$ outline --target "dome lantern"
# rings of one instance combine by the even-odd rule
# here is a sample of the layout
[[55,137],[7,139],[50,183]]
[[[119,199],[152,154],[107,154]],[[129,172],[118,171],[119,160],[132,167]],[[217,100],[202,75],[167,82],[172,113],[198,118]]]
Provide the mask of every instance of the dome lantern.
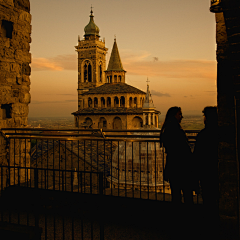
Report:
[[85,29],[84,27],[85,35],[84,34],[85,38],[87,36],[93,35],[99,37],[99,30],[98,26],[94,23],[94,18],[92,8],[91,6],[90,16],[90,20],[88,24],[89,25],[86,25]]

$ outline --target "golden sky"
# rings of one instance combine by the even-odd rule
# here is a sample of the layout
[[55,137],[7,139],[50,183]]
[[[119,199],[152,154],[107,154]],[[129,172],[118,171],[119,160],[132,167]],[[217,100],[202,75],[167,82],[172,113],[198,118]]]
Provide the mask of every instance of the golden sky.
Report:
[[160,0],[74,0],[30,0],[32,19],[32,39],[31,48],[32,58],[31,91],[32,99],[29,116],[43,117],[50,116],[71,116],[71,113],[77,110],[77,54],[74,47],[77,43],[78,35],[83,39],[84,27],[88,24],[91,4],[93,8],[95,24],[100,28],[100,37],[105,39],[107,49],[108,47],[107,62],[110,56],[115,34],[124,69],[127,71],[126,78],[126,83],[145,91],[147,76],[150,81],[150,89],[156,109],[164,115],[169,107],[174,106],[182,107],[183,114],[201,114],[202,109],[208,105],[216,105],[217,101],[216,76],[216,70],[215,15],[209,11],[210,0]]

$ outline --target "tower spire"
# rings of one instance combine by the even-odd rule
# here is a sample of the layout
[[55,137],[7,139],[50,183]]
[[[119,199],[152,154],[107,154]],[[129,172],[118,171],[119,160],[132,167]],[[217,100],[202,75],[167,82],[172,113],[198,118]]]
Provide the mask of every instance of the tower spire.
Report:
[[93,8],[91,3],[91,12],[90,10],[91,15],[89,16],[93,16],[93,13],[92,8]]

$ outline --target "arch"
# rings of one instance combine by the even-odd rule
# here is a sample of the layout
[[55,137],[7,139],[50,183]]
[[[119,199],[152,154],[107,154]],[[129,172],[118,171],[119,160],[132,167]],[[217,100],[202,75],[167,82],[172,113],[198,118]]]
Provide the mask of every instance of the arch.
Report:
[[89,96],[88,101],[88,107],[91,108],[92,108],[92,100]]
[[98,128],[105,129],[107,129],[107,121],[104,117],[100,117],[98,124]]
[[114,75],[114,82],[117,83],[117,75]]
[[143,121],[141,117],[136,116],[136,118],[135,116],[132,120],[132,127],[135,128],[139,128],[143,127]]
[[137,97],[135,97],[134,100],[134,107],[138,108],[137,107]]
[[84,121],[88,126],[90,129],[93,123],[92,119],[88,117],[84,119],[86,120]]
[[125,97],[121,96],[120,101],[120,107],[125,107]]
[[83,65],[83,82],[92,82],[92,66],[89,60],[85,60],[87,61],[84,61],[82,67]]
[[105,108],[105,98],[103,97],[101,97],[101,108]]
[[119,100],[117,96],[114,98],[114,107],[119,107]]
[[97,108],[98,106],[98,98],[96,96],[94,99],[94,108]]
[[111,107],[111,98],[109,97],[107,97],[107,107]]
[[99,68],[99,82],[102,82],[102,67],[100,63]]
[[113,120],[113,129],[122,129],[122,121],[120,117],[115,117]]
[[151,115],[151,124],[149,125],[153,125],[153,119],[154,117],[152,112]]
[[110,83],[112,83],[112,76],[110,76]]
[[107,83],[109,83],[109,76],[107,76]]
[[132,97],[130,97],[129,100],[129,107],[132,107],[133,103]]
[[121,82],[121,76],[118,76],[118,82]]

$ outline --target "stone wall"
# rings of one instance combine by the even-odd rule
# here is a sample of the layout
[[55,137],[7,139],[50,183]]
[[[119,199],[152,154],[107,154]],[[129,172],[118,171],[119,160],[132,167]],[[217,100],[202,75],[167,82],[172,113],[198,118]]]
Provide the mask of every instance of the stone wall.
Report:
[[229,227],[226,232],[234,237],[229,239],[238,239],[239,235],[239,153],[239,125],[240,117],[239,113],[240,107],[240,27],[240,2],[236,0],[222,0],[223,13],[216,13],[217,33],[217,50],[218,72],[217,82],[218,90],[218,110],[220,134],[220,139],[218,155],[219,155],[219,210],[220,218],[223,224],[222,227]]
[[29,64],[31,63],[31,54],[29,54],[31,38],[30,36],[31,32],[31,16],[29,12],[29,0],[16,0],[12,1],[0,0],[0,22],[1,26],[0,35],[0,42],[1,46],[0,51],[0,102],[1,106],[0,113],[0,127],[22,127],[27,126],[28,106],[30,102],[30,80],[29,78],[31,71]]
[[[26,127],[28,123],[28,105],[31,99],[30,92],[30,77],[31,69],[29,65],[31,62],[30,46],[31,38],[31,25],[30,4],[29,0],[0,0],[0,128],[13,127]],[[13,164],[12,152],[8,147],[6,139],[3,134],[0,143],[1,152],[0,159],[0,165]],[[16,166],[29,166],[30,162],[28,155],[24,163],[23,162],[23,158],[21,161],[18,153],[25,150],[26,146],[30,144],[19,144],[19,147],[16,152],[15,159]]]

